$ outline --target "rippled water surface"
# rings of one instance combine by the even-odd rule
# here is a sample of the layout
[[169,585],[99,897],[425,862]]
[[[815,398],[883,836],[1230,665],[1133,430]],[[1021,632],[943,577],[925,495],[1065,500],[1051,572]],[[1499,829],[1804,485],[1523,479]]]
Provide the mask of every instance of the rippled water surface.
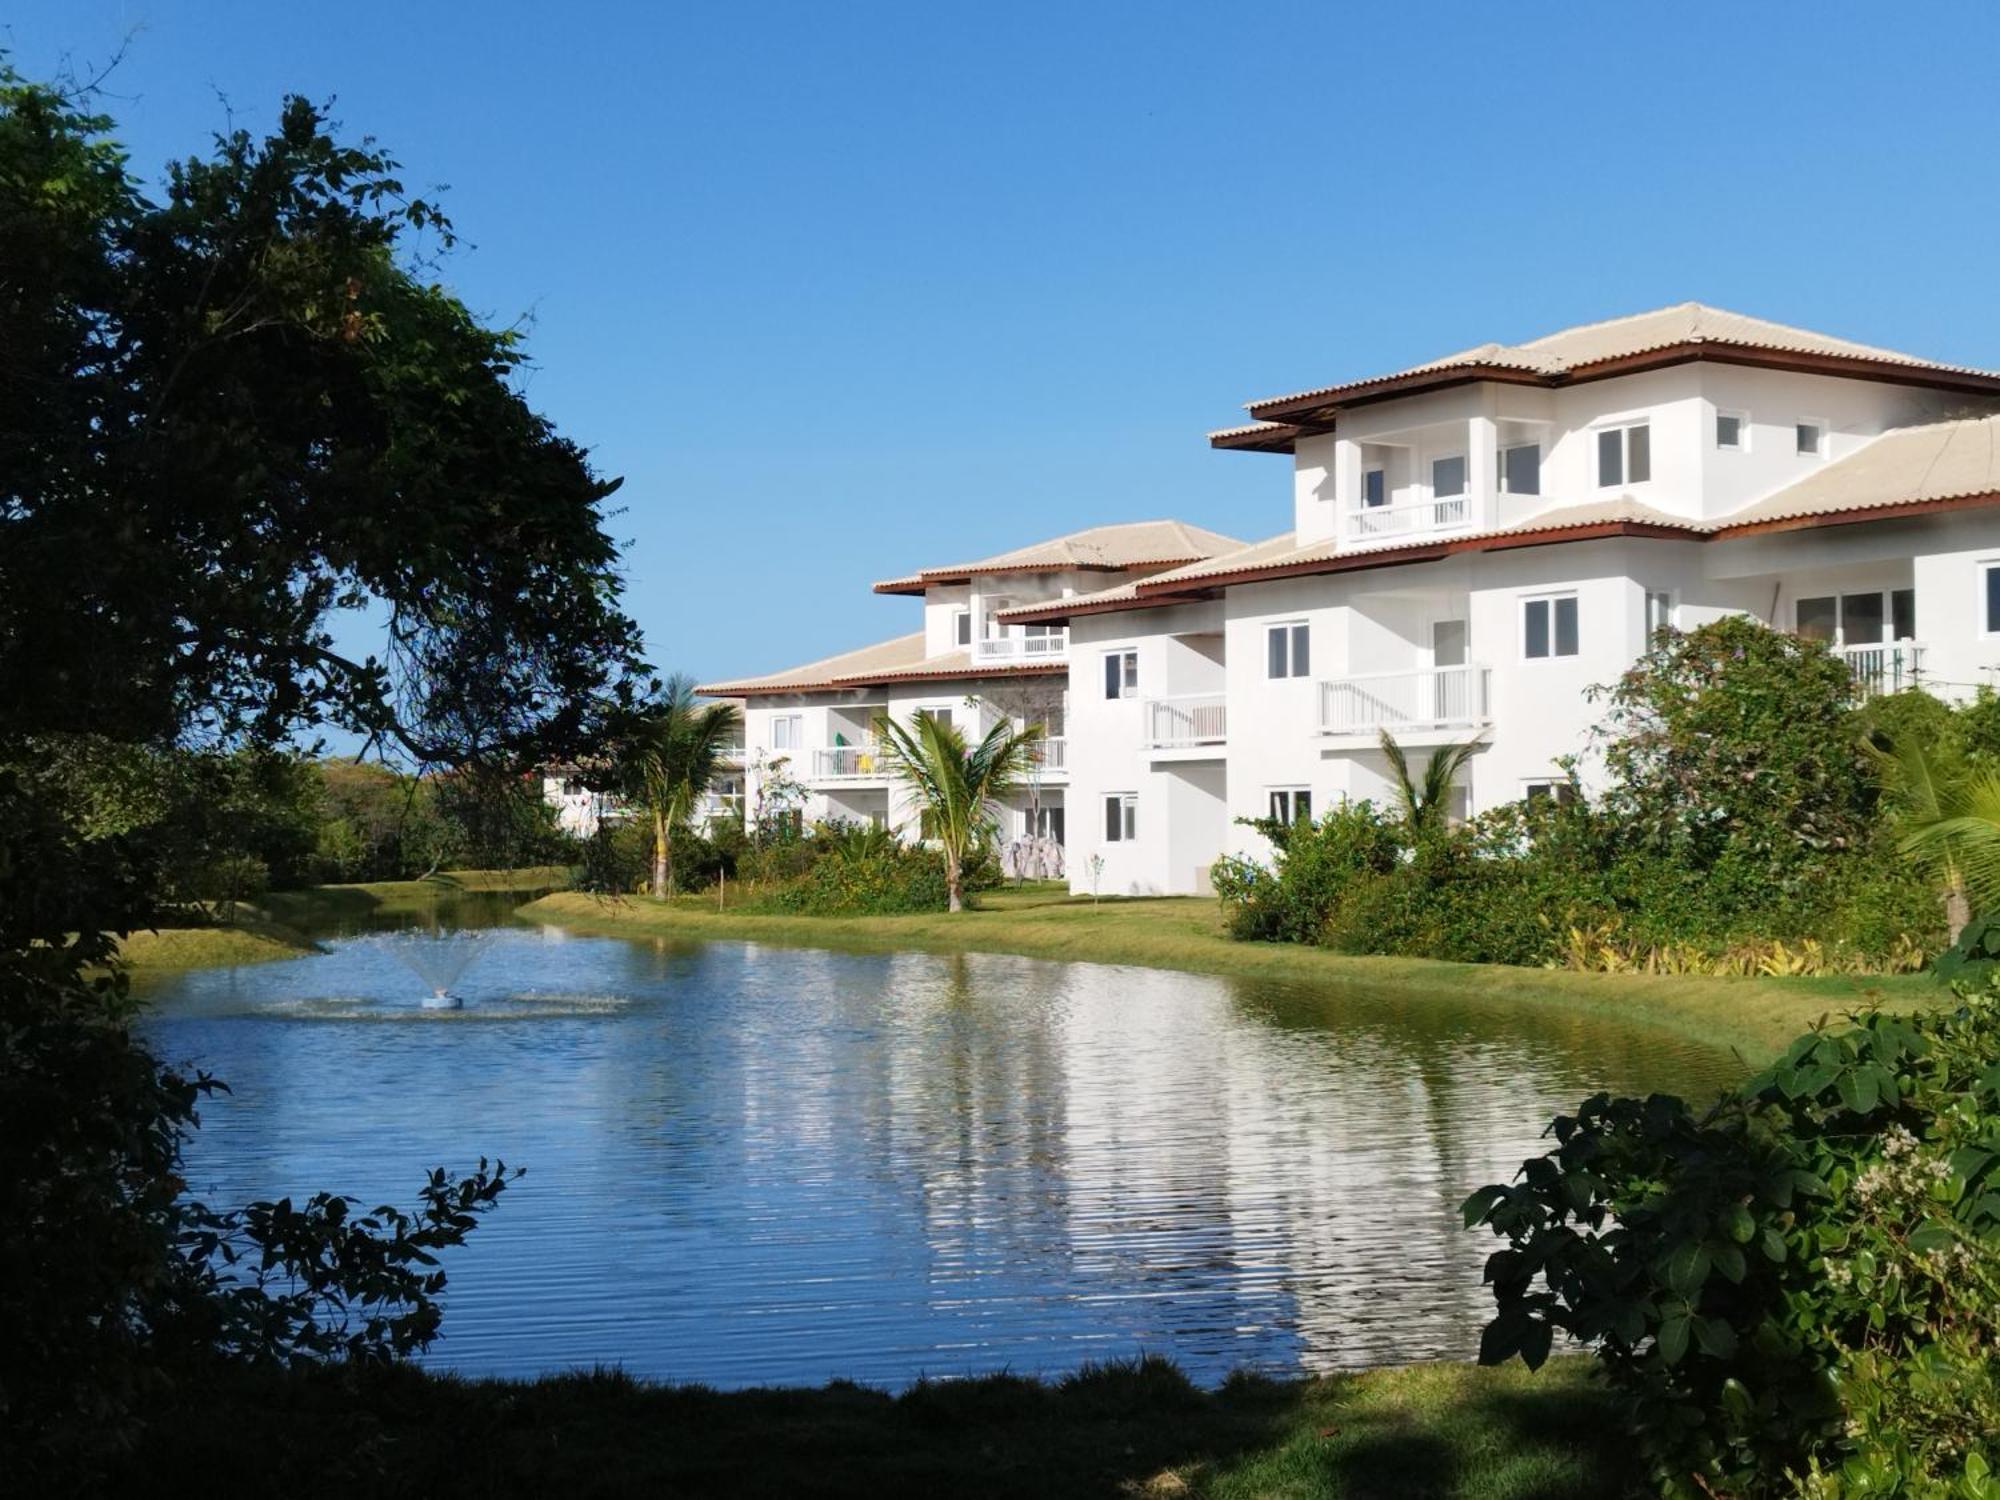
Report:
[[1479,1267],[1493,1243],[1461,1230],[1458,1202],[1532,1153],[1548,1115],[1600,1087],[1708,1092],[1730,1075],[1728,1059],[1663,1036],[1457,1001],[1294,989],[1171,972],[993,956],[871,955],[722,943],[679,947],[519,927],[491,929],[452,986],[463,1008],[427,1008],[431,987],[396,950],[409,936],[347,937],[300,961],[189,974],[155,989],[149,1031],[162,1051],[226,1079],[189,1153],[189,1180],[214,1202],[336,1189],[367,1199],[409,1201],[425,1167],[498,1155],[529,1170],[448,1266],[451,1282],[438,1365],[512,1375],[614,1362],[637,1374],[734,1386],[850,1378],[897,1386],[925,1373],[1064,1372],[1088,1359],[1162,1351],[1210,1382],[1236,1368],[1314,1370],[1470,1354],[1484,1314]]

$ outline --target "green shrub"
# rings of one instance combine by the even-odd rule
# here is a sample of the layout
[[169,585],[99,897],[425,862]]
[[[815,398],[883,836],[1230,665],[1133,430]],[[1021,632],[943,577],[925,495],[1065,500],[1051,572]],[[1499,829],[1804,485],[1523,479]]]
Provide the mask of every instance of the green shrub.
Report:
[[1274,847],[1273,869],[1239,857],[1225,857],[1212,868],[1212,878],[1227,915],[1230,933],[1237,938],[1307,942],[1321,942],[1341,903],[1355,898],[1357,882],[1394,869],[1401,847],[1398,830],[1367,801],[1338,804],[1316,823],[1302,821],[1288,825],[1265,819],[1251,823]]
[[829,854],[816,860],[806,872],[761,900],[768,909],[792,913],[833,916],[872,915],[943,911],[949,906],[944,858],[933,850],[892,844],[886,848]]
[[1964,1499],[1996,1493],[1971,1457],[2000,1426],[2000,996],[1989,990],[1954,1009],[1912,1019],[1873,1014],[1801,1036],[1773,1067],[1699,1114],[1678,1098],[1593,1098],[1553,1123],[1554,1149],[1527,1162],[1514,1184],[1484,1187],[1465,1203],[1467,1226],[1485,1225],[1508,1243],[1486,1265],[1498,1309],[1482,1340],[1481,1361],[1542,1363],[1560,1335],[1591,1345],[1628,1407],[1663,1493],[1676,1496],[1889,1495]]

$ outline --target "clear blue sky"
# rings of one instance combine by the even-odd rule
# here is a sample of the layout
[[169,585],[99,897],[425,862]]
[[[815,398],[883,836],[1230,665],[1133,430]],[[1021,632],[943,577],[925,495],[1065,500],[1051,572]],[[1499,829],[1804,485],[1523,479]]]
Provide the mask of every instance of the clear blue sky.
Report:
[[336,100],[338,118],[394,148],[414,185],[448,184],[447,207],[472,245],[446,271],[468,302],[495,320],[533,315],[531,399],[620,476],[631,602],[658,666],[710,676],[774,668],[915,627],[912,603],[868,594],[870,580],[1102,521],[1173,515],[1252,539],[1286,524],[1290,480],[1283,457],[1208,452],[1203,431],[1239,420],[1242,401],[1690,297],[1954,361],[2000,366],[2000,197],[1994,190],[2000,9],[1986,5],[1107,5],[514,3],[278,4],[270,0],[15,0],[4,34],[24,72],[102,61],[131,35],[110,103],[141,166],[198,149],[227,116],[261,127],[287,91]]

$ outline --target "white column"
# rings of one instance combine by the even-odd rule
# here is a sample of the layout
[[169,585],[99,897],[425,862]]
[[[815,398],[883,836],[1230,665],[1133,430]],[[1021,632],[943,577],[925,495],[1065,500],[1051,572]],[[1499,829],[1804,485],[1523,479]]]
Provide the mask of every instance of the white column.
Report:
[[1475,529],[1491,528],[1498,523],[1497,493],[1498,423],[1489,411],[1470,418],[1467,444],[1468,466],[1468,487],[1472,499],[1471,522]]

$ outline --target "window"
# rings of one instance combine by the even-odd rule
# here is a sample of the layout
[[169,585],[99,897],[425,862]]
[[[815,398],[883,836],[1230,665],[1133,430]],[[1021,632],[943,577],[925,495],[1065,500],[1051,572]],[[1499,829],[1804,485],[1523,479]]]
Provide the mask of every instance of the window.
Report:
[[1801,456],[1822,456],[1825,433],[1824,424],[1816,421],[1800,421],[1795,426],[1796,453]]
[[1309,626],[1301,621],[1269,627],[1267,634],[1267,658],[1268,676],[1273,679],[1308,676],[1310,669]]
[[1719,410],[1716,414],[1715,437],[1715,447],[1724,450],[1743,450],[1747,445],[1747,418],[1740,412]]
[[802,716],[796,715],[774,716],[771,722],[771,747],[775,750],[798,750],[803,746]]
[[1579,651],[1578,602],[1574,594],[1526,600],[1524,607],[1524,655],[1531,659],[1576,656]]
[[1504,493],[1535,495],[1540,494],[1540,444],[1522,444],[1502,448],[1499,457],[1499,474],[1500,488]]
[[1388,492],[1386,470],[1380,466],[1364,470],[1362,485],[1362,504],[1368,508],[1376,508],[1388,504]]
[[1105,821],[1105,838],[1108,843],[1128,842],[1136,839],[1136,793],[1114,793],[1104,797]]
[[961,609],[954,612],[954,639],[957,646],[968,647],[972,644],[972,622],[970,609]]
[[[1916,613],[1914,588],[1801,598],[1795,602],[1795,633],[1804,638],[1838,646],[1871,645],[1915,639]],[[1994,586],[1989,578],[1987,589],[1989,626],[1993,618]]]
[[1312,822],[1312,800],[1310,791],[1303,788],[1281,788],[1272,790],[1269,795],[1270,818],[1282,826],[1287,826],[1297,822]]
[[1530,780],[1524,783],[1524,800],[1530,808],[1549,805],[1567,806],[1577,802],[1577,793],[1574,784],[1567,779],[1546,778]]
[[1464,455],[1453,455],[1433,459],[1431,469],[1433,497],[1440,499],[1463,495],[1466,489],[1467,465]]
[[2000,634],[2000,564],[1987,564],[1983,570],[1984,601],[1985,605],[1985,630],[1988,635]]
[[1136,651],[1106,653],[1104,657],[1104,695],[1106,699],[1128,699],[1136,696],[1138,680],[1138,660]]
[[1033,818],[1033,836],[1050,841],[1060,846],[1065,844],[1065,809],[1061,806],[1044,806],[1035,811]]
[[945,728],[953,725],[953,710],[949,707],[927,707],[916,709],[914,718],[927,718],[935,721]]
[[1598,435],[1598,485],[1604,487],[1650,480],[1650,437],[1647,423],[1601,430]]
[[1649,646],[1661,631],[1674,625],[1672,596],[1670,592],[1648,590],[1645,596],[1645,639]]

